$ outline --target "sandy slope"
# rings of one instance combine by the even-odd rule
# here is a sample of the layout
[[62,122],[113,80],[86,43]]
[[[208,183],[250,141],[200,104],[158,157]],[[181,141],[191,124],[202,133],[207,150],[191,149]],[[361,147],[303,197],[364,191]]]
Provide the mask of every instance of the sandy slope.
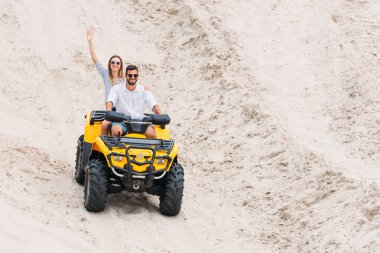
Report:
[[[1,251],[12,252],[46,250],[54,246],[63,251],[94,252],[94,248],[100,251],[169,252],[375,252],[380,250],[380,208],[378,183],[380,178],[379,87],[379,4],[374,1],[337,1],[326,3],[318,1],[226,1],[99,1],[54,1],[7,1],[0,4],[1,87],[0,99],[2,124],[0,135],[1,163],[0,205],[2,212],[0,235],[8,243]],[[172,134],[181,147],[180,161],[186,169],[185,195],[182,212],[176,217],[168,218],[159,214],[157,197],[124,193],[110,196],[108,207],[100,214],[88,213],[83,206],[83,188],[73,181],[73,170],[76,139],[83,130],[83,115],[90,110],[103,108],[103,87],[89,56],[84,31],[91,24],[96,30],[95,47],[104,65],[112,53],[120,54],[127,63],[140,65],[142,81],[153,86],[157,99],[172,118]]]

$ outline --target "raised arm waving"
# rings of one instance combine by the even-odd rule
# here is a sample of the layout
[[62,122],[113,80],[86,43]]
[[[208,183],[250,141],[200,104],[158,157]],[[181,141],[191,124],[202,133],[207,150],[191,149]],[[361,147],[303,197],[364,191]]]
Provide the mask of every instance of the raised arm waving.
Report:
[[91,28],[87,30],[87,38],[88,42],[91,55],[92,58],[94,63],[96,64],[97,62],[97,58],[94,47],[93,42],[93,36],[94,32],[92,26]]

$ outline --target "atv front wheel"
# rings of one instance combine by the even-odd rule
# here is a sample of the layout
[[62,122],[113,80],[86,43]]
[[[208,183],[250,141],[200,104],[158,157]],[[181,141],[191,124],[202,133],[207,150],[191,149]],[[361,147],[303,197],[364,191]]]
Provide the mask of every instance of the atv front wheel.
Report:
[[182,200],[184,185],[184,172],[183,167],[179,164],[173,164],[170,171],[166,177],[166,182],[164,186],[164,190],[162,195],[160,197],[160,212],[165,215],[169,216],[173,216],[179,213],[181,208]]
[[98,212],[103,211],[106,206],[107,199],[108,181],[107,168],[105,162],[99,159],[94,159],[89,161],[86,165],[85,172],[84,202],[85,208],[89,211],[94,212]]
[[82,134],[78,139],[76,156],[75,165],[75,178],[76,182],[83,186],[85,178],[85,173],[82,167],[83,150],[84,142],[84,137]]

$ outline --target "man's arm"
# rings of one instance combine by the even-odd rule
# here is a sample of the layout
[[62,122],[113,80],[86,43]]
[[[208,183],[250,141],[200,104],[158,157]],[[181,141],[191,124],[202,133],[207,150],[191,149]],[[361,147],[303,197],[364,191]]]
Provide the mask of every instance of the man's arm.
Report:
[[106,110],[107,110],[111,111],[113,106],[113,102],[111,101],[107,101],[106,104]]
[[114,85],[109,92],[108,97],[106,101],[106,110],[112,110],[112,108],[113,106],[118,104],[118,98],[117,85]]
[[156,114],[161,114],[161,110],[159,106],[160,105],[154,105],[154,108],[153,106],[152,111]]
[[152,93],[150,90],[145,90],[146,97],[145,104],[147,107],[148,108],[156,114],[161,114],[161,110],[159,106],[156,102]]

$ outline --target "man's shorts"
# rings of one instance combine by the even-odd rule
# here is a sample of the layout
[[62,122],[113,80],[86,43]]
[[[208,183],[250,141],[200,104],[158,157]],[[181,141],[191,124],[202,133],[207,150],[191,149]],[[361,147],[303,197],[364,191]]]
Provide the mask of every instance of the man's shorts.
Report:
[[112,125],[112,127],[117,125],[121,127],[122,129],[122,134],[121,134],[122,136],[126,134],[127,132],[127,128],[124,122],[113,122]]

